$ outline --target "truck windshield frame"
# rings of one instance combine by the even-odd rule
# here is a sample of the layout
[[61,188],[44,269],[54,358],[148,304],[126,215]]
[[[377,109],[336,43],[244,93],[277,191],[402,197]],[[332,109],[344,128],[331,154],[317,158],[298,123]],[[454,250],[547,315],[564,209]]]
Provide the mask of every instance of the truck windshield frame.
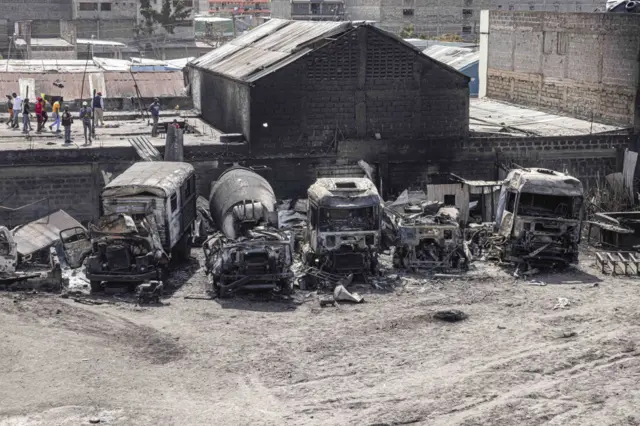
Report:
[[368,206],[364,207],[346,207],[342,208],[330,207],[319,207],[318,227],[320,232],[341,232],[364,231],[375,231],[379,230],[379,212],[377,206]]
[[582,206],[583,198],[579,196],[573,196],[520,192],[519,197],[517,211],[518,216],[525,216],[553,218],[572,219],[579,220]]

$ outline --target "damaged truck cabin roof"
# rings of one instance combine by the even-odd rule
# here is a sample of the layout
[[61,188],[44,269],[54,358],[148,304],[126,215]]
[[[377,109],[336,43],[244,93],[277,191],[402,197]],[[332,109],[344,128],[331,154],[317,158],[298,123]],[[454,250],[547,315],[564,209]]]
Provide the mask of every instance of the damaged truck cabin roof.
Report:
[[581,182],[576,178],[566,174],[559,172],[541,168],[524,168],[510,171],[505,180],[505,186],[509,189],[519,192],[548,195],[579,196],[583,196],[583,187]]
[[375,186],[372,181],[367,178],[346,177],[342,178],[320,178],[312,185],[308,189],[308,199],[321,207],[342,208],[350,208],[362,206],[380,205],[381,199]]
[[179,162],[138,162],[130,167],[108,184],[105,187],[102,193],[103,197],[114,197],[133,196],[143,194],[150,194],[160,197],[167,197],[183,184],[196,171],[191,164]]

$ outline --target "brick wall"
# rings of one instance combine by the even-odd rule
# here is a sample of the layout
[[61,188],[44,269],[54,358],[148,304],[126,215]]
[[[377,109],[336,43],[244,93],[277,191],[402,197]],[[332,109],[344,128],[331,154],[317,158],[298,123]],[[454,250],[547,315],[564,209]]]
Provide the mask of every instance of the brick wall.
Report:
[[372,27],[362,26],[345,34],[303,58],[255,82],[251,92],[251,145],[258,151],[283,150],[325,152],[339,140],[372,137],[377,133],[385,140],[400,138],[418,140],[446,135],[452,139],[466,135],[468,128],[468,78],[420,55],[414,50]]
[[[318,176],[355,174],[360,175],[358,160],[364,159],[376,168],[383,183],[383,192],[390,197],[409,187],[421,187],[430,173],[451,172],[469,179],[497,179],[499,163],[545,167],[568,172],[581,179],[587,188],[607,174],[617,171],[621,166],[619,158],[625,148],[640,149],[639,136],[609,135],[593,135],[580,137],[534,138],[474,138],[449,145],[436,139],[419,141],[352,140],[339,142],[336,151],[317,155],[301,154],[285,156],[281,154],[257,156],[249,152],[247,145],[217,146],[185,146],[185,160],[193,164],[196,170],[198,193],[208,198],[210,184],[227,168],[234,163],[250,166],[267,166],[261,173],[272,185],[278,198],[304,197],[308,187]],[[95,220],[98,215],[98,196],[104,185],[104,176],[111,180],[138,159],[132,147],[81,150],[39,150],[3,151],[0,162],[0,205],[11,209],[35,203],[16,212],[0,209],[0,223],[12,225],[27,222],[62,208],[81,221]]]
[[490,20],[487,96],[574,116],[622,126],[640,126],[640,114],[637,102],[640,85],[640,14],[616,14],[517,12],[491,11]]

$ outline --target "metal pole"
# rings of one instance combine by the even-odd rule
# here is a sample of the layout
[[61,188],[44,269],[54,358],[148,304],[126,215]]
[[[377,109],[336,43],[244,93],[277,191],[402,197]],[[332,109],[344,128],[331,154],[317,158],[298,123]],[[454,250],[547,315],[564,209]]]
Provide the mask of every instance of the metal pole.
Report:
[[7,62],[6,68],[6,72],[8,72],[9,68],[9,63],[11,55],[11,49],[14,37],[12,36],[10,37],[9,38],[9,48]]
[[94,88],[93,92],[93,96],[91,101],[92,105],[92,124],[91,131],[92,137],[95,137],[95,109],[93,105],[93,99],[95,99],[96,95],[96,89]]

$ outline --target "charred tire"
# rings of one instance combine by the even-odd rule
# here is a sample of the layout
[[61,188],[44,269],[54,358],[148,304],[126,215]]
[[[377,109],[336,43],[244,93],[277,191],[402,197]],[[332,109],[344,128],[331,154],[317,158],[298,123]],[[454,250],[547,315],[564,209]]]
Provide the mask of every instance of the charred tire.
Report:
[[103,290],[102,283],[102,281],[91,280],[90,283],[91,293],[95,293],[100,292]]

